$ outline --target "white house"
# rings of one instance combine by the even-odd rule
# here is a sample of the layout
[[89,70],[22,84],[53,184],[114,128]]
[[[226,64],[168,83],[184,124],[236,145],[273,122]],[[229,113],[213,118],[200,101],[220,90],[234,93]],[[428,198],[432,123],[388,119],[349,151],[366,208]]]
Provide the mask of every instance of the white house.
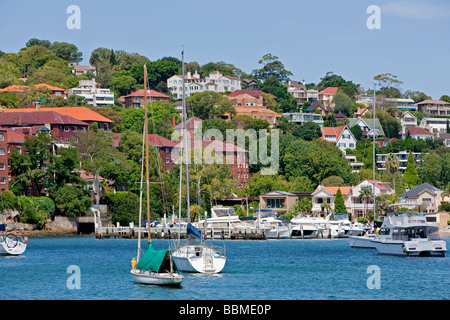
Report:
[[402,116],[400,120],[400,124],[403,132],[407,129],[409,128],[416,127],[417,125],[417,119],[411,112],[407,111],[403,111],[402,114]]
[[312,194],[312,211],[313,215],[317,215],[330,209],[334,211],[335,205],[335,199],[338,189],[340,189],[344,199],[347,209],[348,212],[351,204],[350,200],[351,190],[350,186],[331,187],[327,187],[319,185],[316,189]]
[[424,183],[400,195],[400,198],[406,202],[411,203],[416,203],[422,206],[422,210],[428,212],[436,212],[440,203],[443,191],[427,183]]
[[[241,80],[235,77],[224,75],[217,71],[211,72],[207,78],[203,78],[195,71],[193,75],[189,70],[185,76],[185,97],[191,96],[194,93],[198,92],[211,91],[224,93],[229,91],[233,92],[237,90],[241,90]],[[175,75],[167,79],[167,86],[175,99],[182,99],[183,87],[182,85],[183,79],[182,75]]]
[[348,126],[344,125],[345,126],[333,127],[321,127],[322,136],[321,139],[330,142],[334,143],[345,155],[345,149],[352,149],[352,150],[356,148],[356,140]]
[[[368,189],[373,193],[373,186],[374,188],[373,180],[365,180],[352,188],[350,198],[350,210],[352,217],[356,217],[367,216],[367,212],[373,211],[373,203],[372,199],[365,199],[361,196],[363,189]],[[378,196],[382,194],[393,194],[394,190],[389,186],[389,182],[382,182],[375,179],[375,196]]]
[[95,79],[89,80],[79,80],[79,86],[69,89],[69,95],[75,95],[80,96],[85,98],[88,103],[93,106],[99,107],[106,106],[110,106],[114,105],[114,93],[109,90],[111,89],[97,88]]
[[447,124],[450,119],[446,118],[422,118],[422,119],[419,126],[420,127],[429,131],[433,133],[446,133],[447,131]]

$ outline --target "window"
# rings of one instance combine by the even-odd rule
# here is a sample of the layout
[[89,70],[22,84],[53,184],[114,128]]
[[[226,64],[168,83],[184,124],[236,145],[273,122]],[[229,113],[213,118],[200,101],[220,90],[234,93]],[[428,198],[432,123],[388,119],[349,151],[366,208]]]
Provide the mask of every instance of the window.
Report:
[[284,208],[284,199],[280,198],[271,198],[267,199],[267,208]]
[[0,155],[4,155],[5,153],[5,149],[4,148],[0,148]]
[[64,131],[67,132],[69,131],[69,126],[64,126]]
[[0,162],[0,170],[5,170],[5,162]]
[[0,184],[5,184],[6,182],[6,176],[0,176]]
[[165,163],[168,164],[170,163],[170,159],[169,158],[165,158]]
[[0,141],[4,141],[4,133],[0,133]]

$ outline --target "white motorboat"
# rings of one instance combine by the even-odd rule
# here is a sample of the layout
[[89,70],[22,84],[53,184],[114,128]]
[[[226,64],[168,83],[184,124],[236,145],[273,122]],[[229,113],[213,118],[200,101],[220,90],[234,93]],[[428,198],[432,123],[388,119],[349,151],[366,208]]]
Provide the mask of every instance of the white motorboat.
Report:
[[353,228],[352,224],[349,220],[347,214],[343,213],[332,213],[327,216],[325,220],[325,225],[328,237],[335,238],[348,238],[355,229]]
[[375,240],[376,234],[371,232],[367,232],[366,234],[359,236],[350,236],[349,239],[350,247],[355,248],[370,248],[375,249],[375,243],[373,242],[374,238]]
[[326,221],[321,217],[317,217],[305,216],[307,217],[295,218],[291,220],[292,226],[292,235],[291,233],[292,238],[306,238],[306,239],[319,237],[319,235],[323,236],[323,232],[325,229],[325,225]]
[[410,256],[439,256],[444,257],[446,250],[446,241],[440,240],[439,233],[439,229],[437,226],[427,223],[424,215],[419,212],[410,211],[403,213],[399,212],[390,213],[386,216],[377,236],[372,240],[379,254]]
[[[0,256],[5,256],[9,255],[16,256],[23,254],[25,252],[27,245],[27,237],[23,238],[19,237],[12,233],[9,233],[4,236],[0,236]],[[6,231],[6,224],[0,224],[0,231]]]
[[281,219],[278,219],[276,213],[269,209],[261,209],[256,212],[258,216],[259,224],[259,228],[264,228],[265,234],[265,239],[290,239],[290,229],[288,225],[284,223]]

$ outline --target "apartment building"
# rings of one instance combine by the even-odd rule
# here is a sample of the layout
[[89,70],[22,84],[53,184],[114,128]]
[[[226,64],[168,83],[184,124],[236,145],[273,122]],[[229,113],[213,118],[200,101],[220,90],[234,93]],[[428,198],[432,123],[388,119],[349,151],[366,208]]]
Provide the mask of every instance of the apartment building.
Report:
[[84,98],[90,105],[98,107],[110,106],[114,105],[114,93],[109,90],[111,89],[98,88],[95,79],[89,80],[80,80],[78,86],[74,88],[69,89],[69,96],[76,95]]

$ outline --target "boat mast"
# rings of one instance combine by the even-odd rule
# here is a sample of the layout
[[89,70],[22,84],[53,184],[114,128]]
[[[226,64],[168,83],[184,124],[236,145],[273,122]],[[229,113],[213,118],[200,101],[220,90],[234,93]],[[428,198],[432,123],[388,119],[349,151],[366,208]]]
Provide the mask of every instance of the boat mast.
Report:
[[137,261],[138,263],[140,258],[141,242],[141,234],[142,214],[142,208],[143,188],[143,184],[144,158],[144,154],[145,148],[144,150],[145,142],[145,131],[146,129],[144,125],[143,139],[142,144],[142,150],[141,171],[140,189],[139,204],[139,211],[138,240],[138,248],[137,257]]
[[144,64],[144,126],[145,152],[146,174],[146,196],[147,204],[146,202],[147,212],[147,216],[148,238],[148,243],[152,242],[151,241],[150,228],[150,209],[149,186],[149,162],[148,157],[149,159],[148,140],[148,127],[147,104],[147,71],[146,64]]
[[185,78],[184,55],[184,47],[183,45],[182,58],[182,104],[184,119],[184,124],[183,128],[184,132],[185,151],[186,180],[186,184],[187,192],[186,196],[187,206],[187,211],[188,223],[191,223],[190,210],[189,187],[189,183],[188,160],[188,152],[187,129],[187,116],[185,98]]
[[375,84],[374,82],[373,102],[373,111],[372,109],[373,115],[373,217],[374,229],[375,227],[375,211],[376,207],[375,198],[375,169],[376,165],[375,154],[375,132],[376,134],[375,127],[375,114],[376,104],[375,106],[376,99],[375,88]]

